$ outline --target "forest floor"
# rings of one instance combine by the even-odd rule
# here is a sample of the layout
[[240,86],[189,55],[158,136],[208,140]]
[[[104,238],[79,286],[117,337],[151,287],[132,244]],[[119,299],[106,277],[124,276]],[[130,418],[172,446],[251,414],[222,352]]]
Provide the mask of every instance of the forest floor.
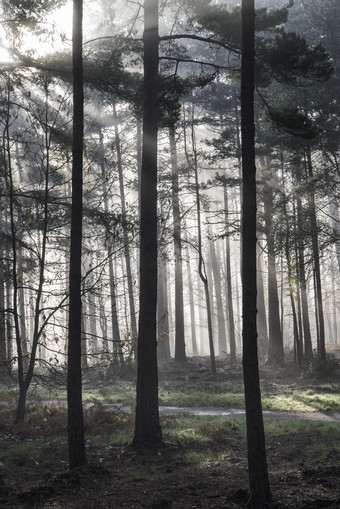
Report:
[[[67,468],[67,433],[65,408],[43,404],[39,408],[33,407],[28,411],[26,422],[20,426],[13,424],[13,408],[2,408],[0,414],[0,507],[9,508],[73,509],[128,508],[169,509],[190,508],[213,509],[221,508],[228,509],[243,508],[247,506],[248,486],[244,417],[239,419],[165,415],[161,417],[164,445],[154,450],[136,450],[129,445],[129,440],[113,438],[113,434],[125,429],[130,437],[133,429],[133,414],[116,410],[109,412],[99,403],[85,412],[88,467],[70,473]],[[273,501],[270,507],[284,509],[308,509],[340,507],[340,426],[337,422],[331,424],[315,422],[308,424],[296,421],[292,425],[281,420],[279,415],[276,421],[267,420],[266,439],[268,463]],[[214,384],[209,369],[209,360],[200,358],[181,365],[172,362],[160,369],[160,383],[175,381],[182,384],[184,392],[186,383]],[[321,384],[304,378],[292,367],[273,371],[268,368],[261,370],[262,382],[275,380],[277,386],[293,384],[302,390],[307,387],[316,390]],[[234,384],[242,383],[242,369],[225,368],[225,361],[220,358],[217,379],[225,379]],[[328,433],[334,437],[334,444],[324,450],[320,445]],[[340,377],[327,381],[333,391],[340,389]],[[91,385],[99,374],[92,374],[84,383]]]

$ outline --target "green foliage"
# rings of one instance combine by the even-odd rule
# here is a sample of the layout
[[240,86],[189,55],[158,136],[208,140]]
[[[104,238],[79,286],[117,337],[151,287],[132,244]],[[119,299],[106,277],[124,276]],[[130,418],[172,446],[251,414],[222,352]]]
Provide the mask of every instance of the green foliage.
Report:
[[40,459],[44,453],[44,444],[37,444],[34,442],[27,442],[19,443],[14,446],[12,444],[9,448],[5,439],[0,442],[1,454],[1,459],[0,468],[2,468],[10,471],[11,470],[27,464],[39,464]]
[[294,136],[299,137],[306,139],[312,139],[316,137],[320,132],[320,128],[305,114],[297,108],[291,109],[286,108],[279,110],[273,108],[269,108],[269,114],[271,118],[278,127],[282,129],[286,132]]
[[279,82],[293,85],[306,83],[326,81],[330,79],[333,73],[333,69],[330,58],[320,43],[311,49],[304,38],[293,32],[285,32],[283,29],[272,38],[263,39],[258,41],[257,48],[257,55],[259,63],[258,72],[259,83],[271,81],[273,78]]

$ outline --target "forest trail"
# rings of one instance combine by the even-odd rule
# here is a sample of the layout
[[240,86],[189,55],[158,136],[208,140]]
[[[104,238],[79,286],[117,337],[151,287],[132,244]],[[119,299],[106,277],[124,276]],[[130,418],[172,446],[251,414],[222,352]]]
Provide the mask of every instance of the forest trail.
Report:
[[[240,408],[220,407],[189,407],[167,406],[159,406],[159,413],[163,415],[168,415],[187,414],[199,416],[211,416],[236,418],[245,417],[245,409]],[[274,411],[263,410],[263,418],[270,419],[288,421],[310,421],[333,422],[340,422],[340,414],[335,413],[317,412]],[[124,412],[132,412],[132,406],[118,403],[100,403],[108,410],[120,410]],[[31,402],[31,404],[42,404],[48,406],[67,406],[66,400],[45,400],[38,402]],[[90,407],[97,403],[87,401],[84,405],[85,409]]]

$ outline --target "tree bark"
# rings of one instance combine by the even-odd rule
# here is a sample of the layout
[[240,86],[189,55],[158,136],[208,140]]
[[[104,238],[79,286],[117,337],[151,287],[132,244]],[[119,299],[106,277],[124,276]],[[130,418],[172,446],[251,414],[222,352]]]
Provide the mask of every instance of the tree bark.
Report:
[[272,226],[273,204],[273,189],[270,182],[264,185],[263,195],[264,207],[265,227],[267,240],[268,258],[268,311],[269,337],[268,364],[278,365],[282,366],[284,363],[284,356],[283,341],[280,324],[280,313],[277,281],[276,264],[274,238],[274,234]]
[[256,270],[256,189],[255,143],[254,108],[254,59],[255,15],[254,0],[242,0],[242,53],[241,76],[241,121],[242,143],[242,175],[243,179],[242,202],[243,211],[242,218],[242,279],[243,295],[242,299],[243,315],[243,364],[245,397],[249,477],[250,497],[249,502],[254,505],[269,504],[271,498],[270,491],[266,456],[259,376],[257,346]]
[[[309,316],[306,283],[305,258],[304,253],[304,235],[298,235],[298,269],[301,299],[303,329],[304,345],[304,356],[307,361],[313,359],[313,352],[311,334]],[[298,228],[303,229],[303,224],[302,203],[301,199],[298,195],[296,200],[297,220]],[[297,162],[295,169],[295,175],[298,185],[302,180],[300,162]]]
[[[230,248],[229,227],[230,226],[226,225],[226,239],[225,243],[226,257],[226,289],[227,307],[227,311],[229,330],[230,361],[233,365],[236,361],[236,348],[235,329],[234,308],[232,290],[231,267],[231,255]],[[224,186],[224,211],[227,222],[227,216],[229,208],[228,199],[228,191],[226,186]]]
[[210,239],[209,243],[211,264],[214,283],[215,290],[215,294],[217,317],[217,330],[218,344],[219,352],[226,351],[227,346],[226,341],[226,331],[224,313],[223,308],[222,291],[221,276],[219,268],[220,264],[217,258],[214,242]]
[[69,332],[68,355],[67,391],[68,409],[68,438],[69,466],[71,470],[86,464],[82,398],[81,342],[81,270],[82,226],[83,147],[84,103],[83,80],[82,28],[83,0],[73,0],[73,52],[72,56],[73,72],[73,105],[72,186],[71,230],[69,289]]
[[129,307],[130,309],[131,337],[134,342],[137,337],[137,328],[135,307],[133,282],[131,266],[131,258],[130,253],[129,240],[125,222],[126,222],[126,205],[125,190],[123,176],[123,164],[121,152],[120,139],[118,127],[118,118],[116,113],[116,109],[114,104],[113,109],[115,124],[114,123],[115,135],[115,141],[117,157],[117,162],[119,181],[120,195],[123,224],[124,253],[125,257],[126,273],[128,287]]
[[181,220],[180,212],[179,193],[178,167],[175,134],[175,129],[173,125],[169,128],[169,132],[172,176],[172,192],[173,214],[174,242],[175,283],[175,361],[182,362],[186,361],[186,354],[184,328],[184,315],[183,292],[183,279],[182,256]]
[[166,360],[170,358],[169,331],[169,317],[168,308],[167,267],[166,260],[159,259],[158,278],[158,287],[157,310],[158,348],[157,346],[159,360]]
[[197,342],[196,331],[195,306],[194,301],[194,294],[193,285],[192,274],[189,255],[189,251],[187,248],[186,256],[187,260],[186,265],[187,269],[188,285],[189,298],[190,312],[190,320],[191,332],[192,348],[193,356],[197,356],[198,354]]
[[257,260],[257,307],[258,311],[257,316],[258,338],[258,347],[260,356],[266,357],[268,353],[268,343],[269,345],[267,322],[265,301],[264,294],[263,278],[262,261],[262,256],[258,251]]
[[137,353],[137,390],[135,426],[133,444],[157,444],[162,440],[162,433],[159,419],[158,396],[157,339],[157,325],[156,321],[157,305],[157,145],[158,123],[158,46],[159,42],[158,29],[158,0],[144,0],[144,32],[143,36],[144,50],[144,84],[142,160],[141,179],[140,243],[140,306]]
[[[311,190],[308,197],[309,201],[309,209],[311,225],[311,235],[314,264],[315,274],[316,292],[317,302],[318,324],[319,339],[318,346],[318,355],[321,361],[326,361],[325,338],[324,315],[323,310],[322,289],[321,278],[320,259],[318,237],[318,230],[315,205],[315,200],[313,191]],[[306,150],[307,160],[307,166],[308,176],[311,181],[313,178],[313,170],[310,146],[308,146]]]

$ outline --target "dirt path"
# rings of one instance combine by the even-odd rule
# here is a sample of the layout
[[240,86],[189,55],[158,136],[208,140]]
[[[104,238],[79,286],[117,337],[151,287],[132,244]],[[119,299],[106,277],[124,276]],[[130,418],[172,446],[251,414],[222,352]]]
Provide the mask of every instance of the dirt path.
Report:
[[[159,409],[160,414],[167,415],[175,415],[183,413],[192,415],[203,416],[211,416],[236,418],[245,417],[245,409],[221,407],[188,407],[166,406],[160,406]],[[263,417],[266,419],[274,419],[288,421],[304,421],[340,422],[340,414],[319,412],[305,412],[283,411],[275,411],[263,410]],[[28,405],[42,405],[60,407],[67,407],[67,400],[43,400],[41,401],[28,401]],[[102,403],[104,407],[110,410],[120,410],[124,412],[132,412],[131,406],[118,403]],[[87,402],[83,404],[85,409],[94,405],[96,403]],[[9,402],[1,401],[0,405],[8,405]]]
[[[243,409],[218,407],[187,407],[165,406],[160,406],[159,409],[160,414],[167,415],[175,415],[183,413],[200,416],[212,416],[231,417],[235,418],[240,417],[245,417],[245,410]],[[300,421],[305,420],[310,421],[333,422],[340,422],[340,414],[317,412],[303,412],[281,411],[273,411],[263,410],[263,418],[282,420]],[[131,407],[126,405],[112,404],[104,404],[107,408],[118,409],[127,412],[131,412]]]

